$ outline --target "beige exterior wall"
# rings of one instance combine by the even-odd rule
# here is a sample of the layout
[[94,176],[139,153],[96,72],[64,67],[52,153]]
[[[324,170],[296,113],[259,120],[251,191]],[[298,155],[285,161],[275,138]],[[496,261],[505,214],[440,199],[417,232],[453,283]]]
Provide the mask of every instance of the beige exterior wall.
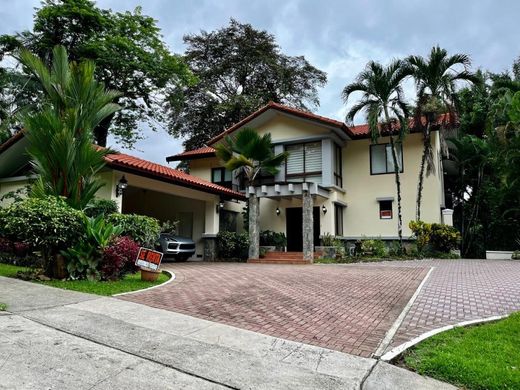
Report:
[[[9,192],[16,191],[23,188],[28,185],[29,181],[26,177],[22,177],[18,178],[0,179],[0,199]],[[0,207],[5,207],[12,203],[12,199],[8,199],[0,202]]]
[[[343,150],[343,164],[344,184],[348,206],[345,212],[344,228],[345,236],[351,237],[368,236],[378,236],[392,238],[397,236],[397,196],[395,182],[394,174],[370,175],[370,154],[369,150],[370,140],[348,141]],[[405,238],[412,235],[407,223],[415,218],[417,185],[422,149],[422,134],[408,134],[403,145],[403,155],[404,171],[401,175],[403,227],[403,234]],[[425,222],[441,222],[442,187],[441,182],[442,173],[437,169],[436,174],[426,178],[424,184],[421,217]],[[393,218],[387,220],[379,218],[379,205],[376,199],[380,197],[393,197]],[[436,147],[436,157],[434,161],[438,162],[438,151],[439,144],[438,133],[434,131],[432,142]],[[381,138],[380,143],[387,143],[389,138]]]

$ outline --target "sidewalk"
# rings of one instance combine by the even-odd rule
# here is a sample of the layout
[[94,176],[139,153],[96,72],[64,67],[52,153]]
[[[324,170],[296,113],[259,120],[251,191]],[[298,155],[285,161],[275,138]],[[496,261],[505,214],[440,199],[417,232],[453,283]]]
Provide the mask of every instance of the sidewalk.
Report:
[[453,389],[453,387],[382,362],[260,334],[126,301],[71,292],[0,277],[0,300],[8,305],[9,313],[0,316],[0,389],[41,389],[45,388],[76,389],[142,389],[159,388],[184,389]]

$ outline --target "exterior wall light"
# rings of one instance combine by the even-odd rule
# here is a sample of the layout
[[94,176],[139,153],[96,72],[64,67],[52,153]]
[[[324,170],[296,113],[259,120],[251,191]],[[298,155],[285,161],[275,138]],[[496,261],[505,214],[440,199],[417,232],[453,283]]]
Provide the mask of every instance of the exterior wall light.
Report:
[[124,175],[123,175],[116,186],[116,197],[122,196],[124,191],[128,186],[128,182],[125,177]]
[[323,214],[326,214],[327,213],[327,209],[325,205],[324,206],[323,204],[322,209]]
[[217,214],[221,211],[220,210],[224,208],[224,202],[222,199],[216,206],[216,212]]
[[276,215],[279,216],[281,212],[278,206],[276,209]]

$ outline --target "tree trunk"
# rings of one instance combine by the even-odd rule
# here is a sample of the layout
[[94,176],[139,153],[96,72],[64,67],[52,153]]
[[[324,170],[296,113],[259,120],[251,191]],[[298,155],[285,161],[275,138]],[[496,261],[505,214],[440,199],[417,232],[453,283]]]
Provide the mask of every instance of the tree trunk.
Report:
[[249,259],[259,259],[259,235],[260,231],[259,226],[259,200],[256,195],[256,193],[249,193],[249,205],[248,209],[249,213],[249,241],[250,239],[249,248]]
[[423,141],[423,152],[421,160],[420,170],[419,174],[417,191],[416,210],[416,219],[418,222],[421,218],[421,210],[422,196],[424,180],[424,175],[426,163],[426,159],[428,151],[431,146],[430,131],[430,122],[428,121],[426,132]]
[[395,144],[393,136],[390,136],[390,141],[391,145],[394,168],[396,187],[397,192],[398,220],[398,227],[399,249],[401,253],[403,251],[402,232],[402,217],[401,194],[400,171],[400,169],[397,158],[397,154],[395,148]]

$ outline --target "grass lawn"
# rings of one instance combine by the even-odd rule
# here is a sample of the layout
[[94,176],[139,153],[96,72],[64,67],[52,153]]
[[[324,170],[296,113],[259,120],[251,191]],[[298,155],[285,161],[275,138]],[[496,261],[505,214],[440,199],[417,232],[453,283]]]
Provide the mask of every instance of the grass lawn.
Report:
[[520,389],[520,312],[512,315],[504,320],[465,328],[457,328],[434,336],[424,341],[405,353],[403,358],[405,366],[421,374],[449,382],[465,389],[493,390],[498,389]]
[[[122,280],[116,281],[96,281],[78,280],[74,281],[70,280],[63,281],[59,280],[43,281],[34,281],[34,282],[54,287],[82,292],[108,296],[120,293],[138,290],[150,287],[164,282],[169,279],[169,275],[165,274],[161,274],[156,282],[149,282],[141,281],[140,272],[132,275],[126,275]],[[26,271],[27,267],[22,267],[0,263],[0,276],[12,277],[16,277],[18,271]]]

